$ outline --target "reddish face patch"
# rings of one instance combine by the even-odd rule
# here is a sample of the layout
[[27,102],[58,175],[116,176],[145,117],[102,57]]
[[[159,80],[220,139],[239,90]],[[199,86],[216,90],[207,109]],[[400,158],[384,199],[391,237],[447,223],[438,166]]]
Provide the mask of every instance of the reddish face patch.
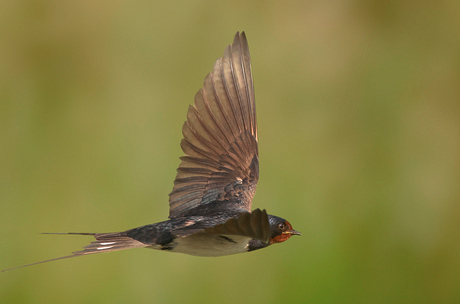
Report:
[[293,229],[291,224],[287,221],[284,222],[285,226],[285,227],[281,234],[273,238],[271,238],[270,244],[279,243],[283,242],[290,238],[292,235],[292,233]]
[[273,238],[271,238],[270,244],[279,243],[283,242],[290,238],[293,235],[288,232],[283,232],[282,234]]

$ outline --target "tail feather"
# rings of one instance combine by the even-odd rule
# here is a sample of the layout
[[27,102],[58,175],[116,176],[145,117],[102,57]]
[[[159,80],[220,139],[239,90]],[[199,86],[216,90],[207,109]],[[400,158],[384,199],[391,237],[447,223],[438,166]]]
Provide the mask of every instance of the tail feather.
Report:
[[90,235],[95,237],[96,241],[91,242],[91,243],[83,248],[83,250],[74,252],[70,255],[51,259],[37,262],[16,267],[2,270],[1,272],[34,265],[58,260],[80,256],[98,253],[117,251],[126,249],[144,247],[150,246],[149,244],[145,244],[132,238],[127,236],[126,232],[106,233],[75,233],[43,233],[46,234],[75,235]]
[[94,234],[96,241],[91,242],[90,244],[84,247],[84,250],[71,253],[74,255],[84,255],[97,253],[104,252],[108,252],[122,250],[126,249],[143,247],[150,246],[147,244],[145,244],[132,238],[127,236],[124,232],[119,233],[98,233]]

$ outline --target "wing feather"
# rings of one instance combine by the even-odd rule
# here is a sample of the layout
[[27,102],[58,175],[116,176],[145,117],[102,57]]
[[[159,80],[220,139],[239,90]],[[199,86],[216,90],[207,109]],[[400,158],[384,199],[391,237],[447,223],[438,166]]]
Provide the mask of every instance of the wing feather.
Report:
[[184,216],[196,207],[213,202],[236,203],[243,209],[251,212],[251,205],[259,175],[256,113],[249,50],[245,33],[236,33],[233,43],[226,48],[223,57],[216,60],[211,73],[206,76],[202,88],[196,93],[194,106],[190,106],[187,115],[187,119],[183,126],[182,132],[184,137],[180,144],[185,155],[181,159],[174,184],[173,190],[170,194],[170,218]]

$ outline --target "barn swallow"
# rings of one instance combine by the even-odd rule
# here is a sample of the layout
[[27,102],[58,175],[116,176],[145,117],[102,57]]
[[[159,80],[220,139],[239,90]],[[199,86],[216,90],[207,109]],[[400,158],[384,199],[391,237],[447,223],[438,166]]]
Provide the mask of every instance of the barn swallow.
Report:
[[301,234],[292,228],[291,224],[283,218],[267,214],[265,210],[257,209],[250,211],[259,176],[258,140],[254,91],[249,50],[245,33],[237,32],[232,44],[225,49],[224,55],[215,62],[212,72],[207,75],[202,88],[196,93],[193,106],[189,107],[186,120],[182,129],[183,136],[181,147],[185,155],[180,158],[181,162],[177,171],[173,189],[169,196],[169,220],[115,233],[61,233],[65,234],[90,235],[96,239],[80,251],[74,252],[70,255],[17,267],[18,268],[71,257],[143,247],[198,256],[214,257],[252,251],[267,247],[272,244],[284,242],[292,236]]

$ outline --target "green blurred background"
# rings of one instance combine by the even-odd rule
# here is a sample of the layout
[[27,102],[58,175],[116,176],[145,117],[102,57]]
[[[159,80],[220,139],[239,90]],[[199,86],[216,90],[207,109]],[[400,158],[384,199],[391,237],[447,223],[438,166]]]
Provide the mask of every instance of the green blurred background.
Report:
[[2,1],[0,7],[0,215],[1,242],[0,265],[2,269],[69,254],[87,244],[90,237],[42,235],[38,232],[113,232],[167,219],[168,197],[179,161],[181,130],[188,106],[203,80],[238,30],[246,31],[250,45],[258,111],[261,176],[253,206],[287,218],[304,235],[258,252],[218,258],[202,258],[141,249],[53,262],[0,274],[0,302],[5,303],[432,303],[460,303],[460,1],[184,1]]

